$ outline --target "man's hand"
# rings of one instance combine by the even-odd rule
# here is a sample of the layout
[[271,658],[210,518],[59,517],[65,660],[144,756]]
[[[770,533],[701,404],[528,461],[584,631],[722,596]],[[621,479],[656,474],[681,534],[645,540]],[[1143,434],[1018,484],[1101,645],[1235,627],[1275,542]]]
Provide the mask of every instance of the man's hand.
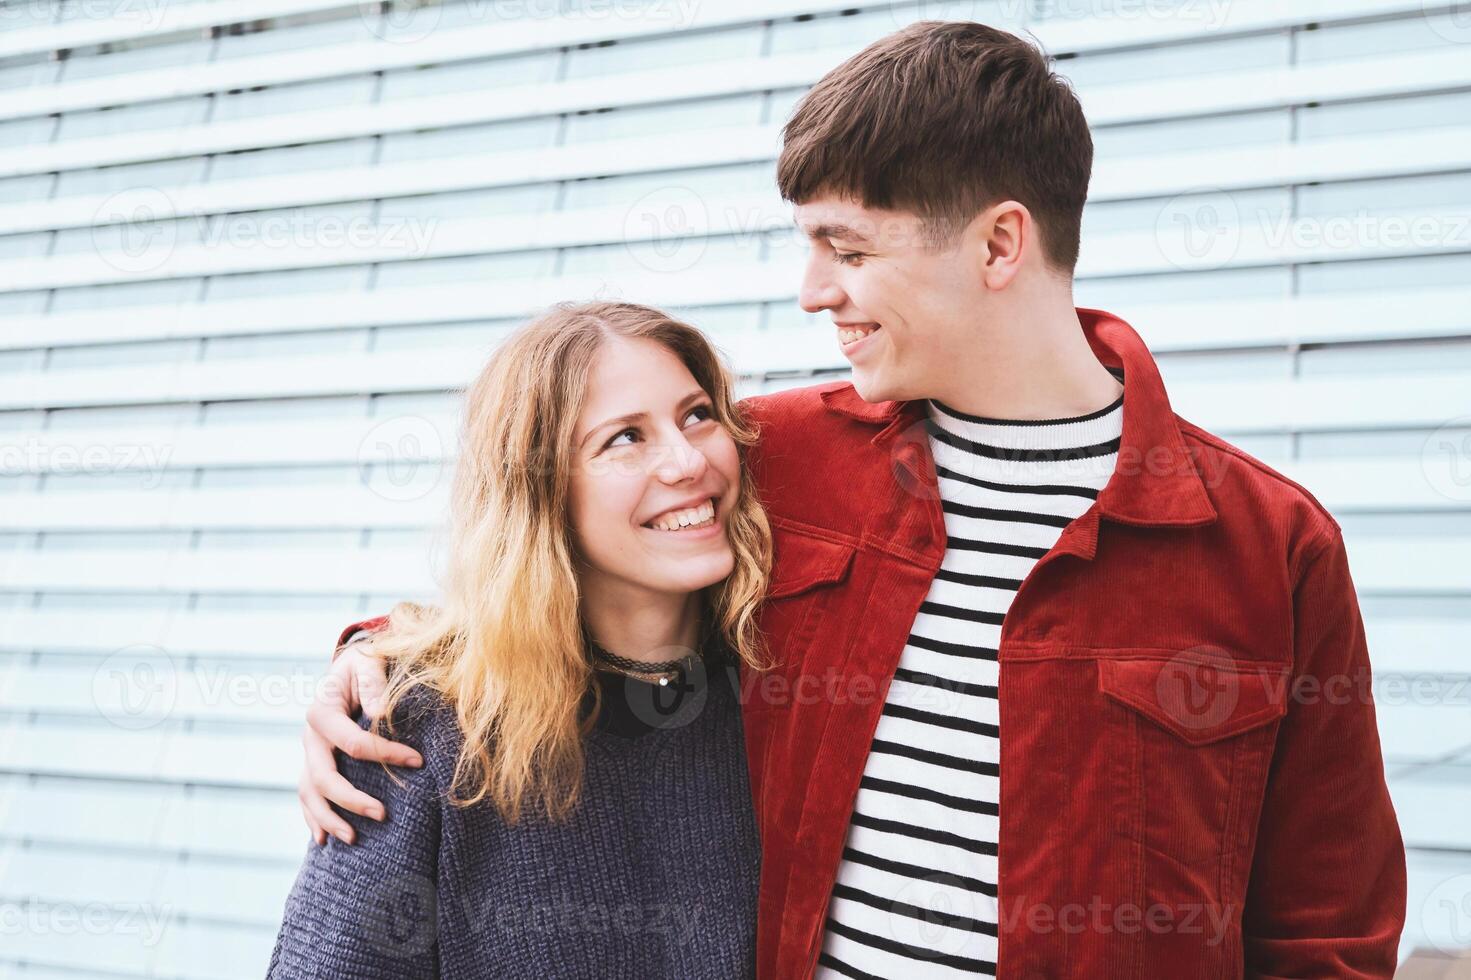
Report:
[[303,813],[316,844],[325,845],[328,833],[351,845],[355,837],[352,827],[330,808],[329,801],[351,812],[377,820],[383,820],[386,814],[380,801],[354,788],[337,770],[332,748],[336,747],[355,759],[412,767],[423,766],[422,757],[412,748],[363,730],[351,717],[361,705],[365,716],[376,720],[382,708],[382,699],[386,686],[386,667],[382,661],[364,652],[371,639],[355,639],[338,654],[327,676],[321,682],[306,717],[308,723],[303,733],[305,764],[297,790]]

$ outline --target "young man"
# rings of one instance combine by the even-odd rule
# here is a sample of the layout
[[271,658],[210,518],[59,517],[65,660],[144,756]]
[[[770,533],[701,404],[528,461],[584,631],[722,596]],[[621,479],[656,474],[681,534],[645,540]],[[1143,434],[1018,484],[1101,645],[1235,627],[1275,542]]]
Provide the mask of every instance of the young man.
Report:
[[[774,529],[776,567],[763,622],[779,666],[750,681],[743,718],[763,851],[757,973],[764,980],[813,977],[1196,978],[1390,978],[1406,907],[1405,853],[1383,775],[1363,629],[1338,524],[1304,488],[1172,413],[1153,360],[1135,331],[1113,315],[1074,307],[1071,286],[1093,150],[1078,100],[1028,42],[979,24],[923,22],[880,40],[822,78],[787,123],[777,180],[812,248],[799,295],[804,310],[829,312],[854,378],[746,400],[764,435],[751,463]],[[348,718],[351,696],[313,709],[302,795],[315,833],[347,829],[324,799],[366,815],[376,807],[335,775],[330,748],[401,764],[407,750],[365,734]],[[372,663],[350,649],[333,670],[350,682]]]

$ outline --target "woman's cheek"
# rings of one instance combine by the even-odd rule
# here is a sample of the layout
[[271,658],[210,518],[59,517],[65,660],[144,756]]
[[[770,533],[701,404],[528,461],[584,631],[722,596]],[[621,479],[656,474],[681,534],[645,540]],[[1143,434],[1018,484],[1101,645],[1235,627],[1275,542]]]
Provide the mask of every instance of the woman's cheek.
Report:
[[738,486],[739,476],[739,450],[736,442],[725,429],[719,428],[711,437],[702,450],[705,454],[709,463],[720,472],[733,489]]

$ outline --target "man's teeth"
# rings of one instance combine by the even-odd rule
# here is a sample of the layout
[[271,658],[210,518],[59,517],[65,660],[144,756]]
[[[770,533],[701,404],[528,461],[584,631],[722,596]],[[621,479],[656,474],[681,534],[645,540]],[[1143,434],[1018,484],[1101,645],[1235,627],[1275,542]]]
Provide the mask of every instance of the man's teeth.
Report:
[[700,527],[713,523],[715,510],[713,501],[708,501],[695,508],[667,512],[643,526],[653,529],[671,531],[677,531],[687,527]]
[[879,328],[875,326],[868,329],[841,329],[839,332],[840,341],[845,344],[851,343],[861,339]]

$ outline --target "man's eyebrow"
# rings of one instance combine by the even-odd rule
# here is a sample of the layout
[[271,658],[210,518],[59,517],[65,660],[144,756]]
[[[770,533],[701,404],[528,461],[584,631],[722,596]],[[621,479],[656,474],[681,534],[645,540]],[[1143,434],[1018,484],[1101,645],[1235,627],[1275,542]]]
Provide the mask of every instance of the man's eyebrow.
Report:
[[[637,412],[608,419],[592,427],[578,444],[579,449],[584,447],[592,435],[611,425],[625,426],[643,420],[649,415],[645,412]],[[707,397],[705,392],[701,389],[695,389],[684,396],[677,405],[677,409],[681,409],[699,399]]]
[[823,223],[808,229],[798,226],[808,237],[813,239],[836,238],[866,244],[871,244],[870,239],[853,227],[842,223]]

